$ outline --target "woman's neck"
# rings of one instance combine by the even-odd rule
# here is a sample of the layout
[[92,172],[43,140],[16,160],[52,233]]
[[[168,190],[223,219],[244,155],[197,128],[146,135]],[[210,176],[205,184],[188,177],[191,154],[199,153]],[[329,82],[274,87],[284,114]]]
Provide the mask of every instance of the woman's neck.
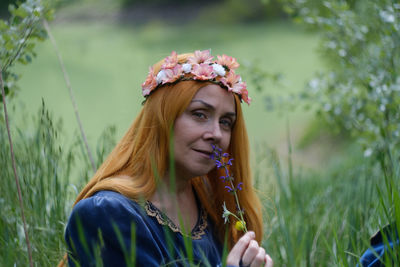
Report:
[[[191,230],[195,227],[198,217],[198,209],[196,200],[192,186],[190,181],[175,182],[176,186],[172,186],[171,182],[168,177],[164,177],[159,183],[153,196],[149,199],[155,206],[166,214],[174,223],[176,225],[180,227],[180,229],[187,229]],[[181,226],[180,219],[182,219],[184,225]]]

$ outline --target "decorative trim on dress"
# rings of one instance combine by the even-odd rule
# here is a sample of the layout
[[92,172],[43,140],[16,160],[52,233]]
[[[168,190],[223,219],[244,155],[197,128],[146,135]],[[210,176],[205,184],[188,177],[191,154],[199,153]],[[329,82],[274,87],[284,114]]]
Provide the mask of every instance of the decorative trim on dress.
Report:
[[196,240],[201,239],[202,235],[204,235],[206,231],[204,231],[207,227],[207,215],[203,208],[200,209],[199,219],[191,232],[191,235],[188,235],[182,232],[180,228],[173,223],[168,217],[153,204],[149,201],[146,201],[145,206],[145,210],[147,214],[148,215],[157,219],[158,223],[162,225],[167,225],[172,231],[177,233],[178,232],[182,235]]

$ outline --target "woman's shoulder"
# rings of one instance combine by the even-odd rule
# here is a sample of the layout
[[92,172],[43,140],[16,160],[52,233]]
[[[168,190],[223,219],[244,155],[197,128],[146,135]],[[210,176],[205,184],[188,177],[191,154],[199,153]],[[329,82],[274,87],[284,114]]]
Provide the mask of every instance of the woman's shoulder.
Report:
[[142,217],[144,213],[143,209],[139,203],[119,193],[112,191],[99,191],[93,195],[88,198],[83,199],[78,202],[74,207],[71,214],[71,218],[78,216],[82,218],[95,220],[98,218],[112,220],[116,220],[126,218],[127,215],[134,218],[137,217]]
[[133,227],[147,233],[149,228],[148,220],[144,210],[137,202],[119,193],[111,191],[100,191],[89,197],[81,200],[74,206],[68,221],[65,234],[67,239],[71,236],[79,240],[79,234],[82,230],[89,240],[97,238],[98,230],[100,230],[103,236],[108,238],[115,239],[116,230],[124,235],[130,236],[130,233]]
[[134,238],[138,244],[141,243],[147,244],[137,248],[137,253],[143,252],[144,249],[150,250],[146,253],[153,255],[136,262],[146,262],[145,266],[158,266],[158,264],[146,264],[152,261],[153,256],[161,258],[158,254],[157,241],[154,237],[152,226],[139,203],[121,194],[111,191],[100,191],[90,197],[81,200],[74,206],[66,227],[65,234],[65,238],[69,252],[69,262],[75,260],[83,266],[91,266],[95,259],[95,255],[99,250],[101,253],[101,257],[105,266],[125,266],[124,262],[125,258],[121,255],[129,255]]
[[138,206],[139,204],[135,201],[125,196],[120,193],[114,191],[102,190],[104,191],[99,191],[87,198],[80,200],[75,206],[75,208],[79,208],[88,206],[92,206],[94,207],[98,206],[119,205],[129,205]]

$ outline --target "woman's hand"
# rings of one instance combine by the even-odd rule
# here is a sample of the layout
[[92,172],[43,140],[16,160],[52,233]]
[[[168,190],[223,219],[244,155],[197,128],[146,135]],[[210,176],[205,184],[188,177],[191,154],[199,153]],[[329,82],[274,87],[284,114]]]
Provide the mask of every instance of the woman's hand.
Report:
[[230,252],[227,257],[227,266],[241,266],[258,267],[262,266],[267,267],[273,267],[273,262],[270,256],[265,252],[264,248],[260,247],[255,239],[255,233],[250,231],[243,235],[234,246]]

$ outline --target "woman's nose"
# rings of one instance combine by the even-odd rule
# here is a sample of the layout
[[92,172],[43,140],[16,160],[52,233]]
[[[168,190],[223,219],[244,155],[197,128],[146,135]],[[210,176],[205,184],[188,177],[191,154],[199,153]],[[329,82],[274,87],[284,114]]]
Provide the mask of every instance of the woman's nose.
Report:
[[207,139],[213,139],[211,140],[215,143],[218,143],[222,138],[222,131],[219,122],[215,122],[217,123],[210,123],[210,124],[204,135],[204,138]]

